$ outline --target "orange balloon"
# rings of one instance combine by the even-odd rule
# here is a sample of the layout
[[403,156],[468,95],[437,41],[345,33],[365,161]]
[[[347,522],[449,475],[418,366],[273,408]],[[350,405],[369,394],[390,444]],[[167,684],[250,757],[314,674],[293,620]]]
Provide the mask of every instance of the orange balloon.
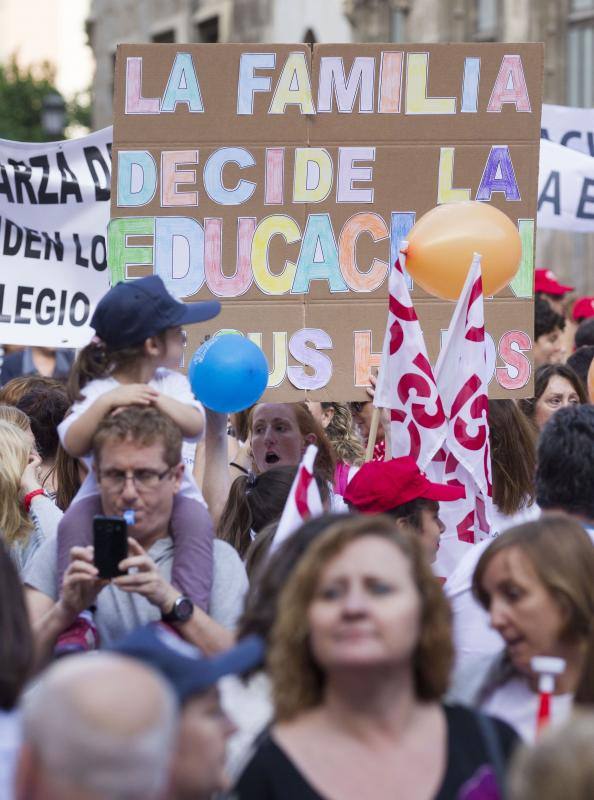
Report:
[[415,281],[428,292],[443,299],[458,300],[475,252],[482,256],[481,263],[484,296],[495,295],[512,280],[519,267],[521,256],[521,239],[517,228],[504,213],[492,206],[476,201],[465,201],[439,206],[429,211],[419,219],[409,233],[406,269]]

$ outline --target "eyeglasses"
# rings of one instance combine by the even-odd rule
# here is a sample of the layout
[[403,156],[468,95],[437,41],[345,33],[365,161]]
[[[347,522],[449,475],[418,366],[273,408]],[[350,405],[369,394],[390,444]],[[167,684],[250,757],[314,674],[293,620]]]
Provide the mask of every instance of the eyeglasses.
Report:
[[150,469],[143,469],[124,471],[112,469],[98,472],[98,480],[108,491],[115,492],[121,492],[124,488],[127,480],[131,479],[135,487],[138,492],[149,491],[156,488],[159,484],[171,471],[173,467],[169,467],[161,473]]

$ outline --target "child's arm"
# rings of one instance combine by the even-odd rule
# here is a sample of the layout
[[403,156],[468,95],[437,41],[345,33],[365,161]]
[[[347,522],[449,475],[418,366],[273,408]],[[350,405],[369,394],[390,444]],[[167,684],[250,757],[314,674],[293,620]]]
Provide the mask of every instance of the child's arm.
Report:
[[201,410],[187,403],[182,402],[162,393],[160,393],[154,403],[155,407],[160,411],[170,417],[180,429],[184,438],[197,438],[201,436],[204,430],[204,416]]
[[145,384],[126,384],[118,387],[100,396],[70,424],[64,435],[63,447],[72,456],[78,458],[87,454],[91,448],[92,439],[101,420],[115,408],[128,405],[149,405],[156,402],[159,394],[156,390]]

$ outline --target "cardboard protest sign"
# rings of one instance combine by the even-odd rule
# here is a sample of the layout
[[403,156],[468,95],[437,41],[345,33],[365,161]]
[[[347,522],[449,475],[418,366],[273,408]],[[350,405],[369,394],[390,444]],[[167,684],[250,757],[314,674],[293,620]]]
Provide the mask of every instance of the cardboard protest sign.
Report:
[[[210,323],[188,330],[190,354],[205,335],[236,329],[261,345],[271,364],[268,397],[284,402],[302,399],[304,390],[318,400],[364,399],[369,370],[379,364],[387,313],[387,270],[415,219],[439,203],[471,199],[492,203],[509,215],[521,232],[523,253],[520,270],[512,284],[486,303],[492,396],[524,396],[531,392],[532,284],[543,60],[541,44],[380,45],[225,45],[121,45],[117,52],[114,106],[114,164],[108,258],[112,282],[157,272],[173,294],[186,300],[220,298],[224,312]],[[435,360],[454,306],[412,286],[412,294],[426,338],[430,357]]]
[[106,235],[109,213],[112,130],[108,128],[81,139],[49,143],[23,143],[0,140],[0,343],[62,347],[79,347],[87,344],[92,335],[89,322],[97,301],[109,288],[106,248]]

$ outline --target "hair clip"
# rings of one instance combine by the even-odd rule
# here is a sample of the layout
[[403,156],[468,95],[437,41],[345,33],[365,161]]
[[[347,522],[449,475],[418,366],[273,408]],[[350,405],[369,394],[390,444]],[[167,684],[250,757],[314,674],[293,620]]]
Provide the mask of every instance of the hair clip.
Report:
[[247,477],[247,483],[248,489],[252,489],[256,484],[258,477],[257,475],[252,472],[250,472]]

